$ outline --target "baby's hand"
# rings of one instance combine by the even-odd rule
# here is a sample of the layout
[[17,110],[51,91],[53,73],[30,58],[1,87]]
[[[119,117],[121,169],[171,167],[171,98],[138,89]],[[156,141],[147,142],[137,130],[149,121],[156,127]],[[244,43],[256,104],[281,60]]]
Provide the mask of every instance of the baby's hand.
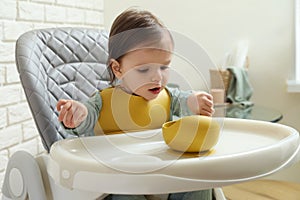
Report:
[[75,128],[81,124],[86,118],[88,113],[87,108],[81,103],[77,101],[61,99],[62,100],[59,100],[56,106],[57,110],[59,111],[59,115],[58,120],[62,122],[68,128]]
[[193,94],[189,96],[187,100],[187,104],[190,109],[193,113],[208,116],[212,116],[214,112],[213,103],[213,96],[205,92],[194,92]]

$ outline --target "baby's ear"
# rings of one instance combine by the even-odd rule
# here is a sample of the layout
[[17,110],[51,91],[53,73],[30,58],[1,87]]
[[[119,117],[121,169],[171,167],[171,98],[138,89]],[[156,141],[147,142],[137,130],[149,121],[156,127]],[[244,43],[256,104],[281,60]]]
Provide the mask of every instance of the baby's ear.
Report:
[[110,59],[110,66],[113,73],[115,74],[116,78],[120,79],[122,75],[121,70],[120,64],[117,60],[113,59]]

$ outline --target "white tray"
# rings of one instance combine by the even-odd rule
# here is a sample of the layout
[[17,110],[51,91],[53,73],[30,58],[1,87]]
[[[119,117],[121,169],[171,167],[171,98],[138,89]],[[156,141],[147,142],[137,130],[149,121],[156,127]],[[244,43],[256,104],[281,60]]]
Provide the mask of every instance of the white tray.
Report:
[[91,191],[102,191],[108,193],[130,194],[134,193],[138,194],[174,192],[212,188],[263,177],[275,172],[297,160],[299,148],[299,135],[295,129],[279,124],[250,120],[225,118],[219,120],[222,128],[219,142],[212,151],[200,154],[185,154],[171,150],[163,141],[160,129],[133,133],[104,136],[79,138],[62,140],[53,145],[50,153],[51,161],[48,168],[48,172],[57,183],[65,187]]

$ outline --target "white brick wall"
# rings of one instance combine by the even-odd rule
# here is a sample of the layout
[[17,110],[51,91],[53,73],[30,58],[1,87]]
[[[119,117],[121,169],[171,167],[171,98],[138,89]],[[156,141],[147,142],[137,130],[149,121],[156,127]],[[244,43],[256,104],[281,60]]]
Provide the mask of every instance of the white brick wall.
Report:
[[7,109],[5,108],[0,108],[0,129],[6,127],[7,125]]
[[1,0],[0,3],[0,200],[2,196],[1,190],[6,166],[10,156],[15,152],[19,150],[24,150],[29,152],[33,155],[42,154],[44,150],[28,106],[26,100],[23,90],[21,86],[18,73],[15,64],[15,42],[20,35],[32,29],[45,28],[63,26],[75,26],[101,28],[103,27],[103,0]]
[[[0,184],[2,187],[2,184],[4,179],[5,171],[1,171],[0,174]],[[2,199],[2,194],[0,191],[0,199]]]
[[32,23],[26,22],[21,22],[6,20],[4,21],[3,22],[3,40],[6,41],[16,41],[19,36],[23,33],[32,29],[33,27]]
[[1,0],[0,3],[0,11],[1,19],[4,19],[15,20],[17,15],[17,1],[9,0]]

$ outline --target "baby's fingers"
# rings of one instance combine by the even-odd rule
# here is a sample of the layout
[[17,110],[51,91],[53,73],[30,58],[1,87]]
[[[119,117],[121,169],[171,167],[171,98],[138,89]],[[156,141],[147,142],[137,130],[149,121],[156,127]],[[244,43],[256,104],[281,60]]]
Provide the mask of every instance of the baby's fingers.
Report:
[[68,100],[62,99],[61,99],[57,102],[56,107],[56,108],[59,112],[60,111],[62,106],[68,102]]
[[209,107],[213,107],[214,104],[213,101],[214,100],[208,99],[205,100],[205,105]]
[[210,107],[204,107],[200,113],[200,114],[208,116],[212,116],[214,113],[215,112],[214,108]]
[[73,110],[69,109],[65,114],[63,120],[64,125],[69,128],[73,128],[75,127],[74,122],[73,116],[74,118]]
[[207,93],[205,93],[205,96],[208,98],[206,99],[213,100],[213,96],[211,94]]
[[69,111],[71,109],[72,105],[71,101],[70,101],[65,102],[61,107],[60,105],[60,109],[59,118],[58,116],[59,121],[63,121],[65,117],[65,116]]

